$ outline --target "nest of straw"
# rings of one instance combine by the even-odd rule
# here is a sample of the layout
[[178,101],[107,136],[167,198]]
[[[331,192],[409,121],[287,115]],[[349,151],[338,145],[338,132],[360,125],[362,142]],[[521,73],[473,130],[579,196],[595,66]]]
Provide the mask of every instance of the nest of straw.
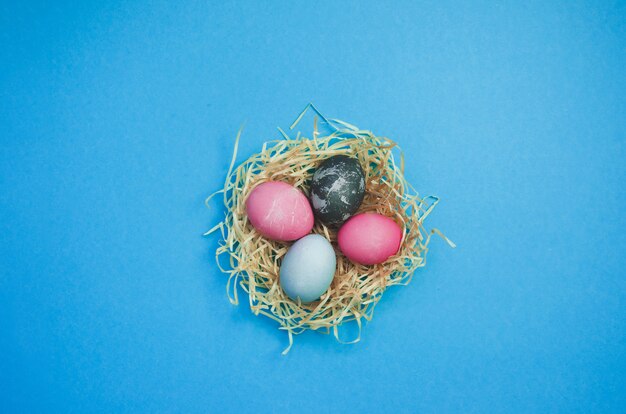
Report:
[[[408,285],[416,269],[425,265],[426,255],[431,235],[436,233],[442,236],[438,230],[426,231],[423,222],[438,202],[438,198],[433,196],[422,198],[405,179],[402,153],[395,142],[338,120],[328,120],[322,116],[323,121],[332,128],[332,132],[322,137],[314,128],[313,138],[298,136],[292,140],[281,130],[285,139],[266,142],[259,153],[254,154],[235,168],[234,165],[240,133],[237,137],[233,159],[222,191],[225,210],[225,219],[207,233],[219,231],[222,237],[216,255],[219,268],[228,275],[227,294],[232,304],[239,304],[237,285],[247,293],[252,313],[274,319],[289,335],[289,346],[284,352],[288,352],[293,342],[293,336],[308,330],[331,332],[341,343],[353,343],[359,341],[363,319],[370,321],[376,305],[388,287],[396,285]],[[330,287],[319,300],[306,305],[288,298],[279,285],[279,272],[281,260],[292,243],[269,240],[260,235],[249,222],[245,210],[245,200],[256,186],[267,181],[284,181],[300,189],[308,196],[311,179],[316,168],[326,158],[340,154],[356,157],[362,166],[366,181],[366,193],[358,212],[376,212],[394,219],[403,229],[403,238],[398,253],[381,264],[370,266],[356,264],[348,260],[339,250],[336,243],[337,229],[329,227],[317,221],[312,232],[324,235],[335,248],[337,260],[336,272]],[[339,328],[345,323],[353,321],[358,325],[358,336],[350,341],[340,338]],[[302,118],[302,113],[291,128]]]

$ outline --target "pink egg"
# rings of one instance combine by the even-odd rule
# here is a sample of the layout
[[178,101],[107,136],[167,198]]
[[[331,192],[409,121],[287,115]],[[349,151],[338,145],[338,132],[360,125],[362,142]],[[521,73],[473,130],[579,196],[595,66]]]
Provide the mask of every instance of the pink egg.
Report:
[[281,241],[289,241],[298,239],[308,234],[314,225],[314,219],[311,207],[307,198],[300,190],[286,183],[277,181],[270,181],[259,185],[253,189],[246,201],[246,209],[248,217],[251,223],[259,233],[268,238]]
[[402,229],[395,221],[388,217],[375,213],[361,213],[350,218],[340,229],[338,235],[338,242],[340,249],[344,255],[354,262],[366,265],[378,264],[384,262],[391,256],[397,253],[399,249],[402,236]]

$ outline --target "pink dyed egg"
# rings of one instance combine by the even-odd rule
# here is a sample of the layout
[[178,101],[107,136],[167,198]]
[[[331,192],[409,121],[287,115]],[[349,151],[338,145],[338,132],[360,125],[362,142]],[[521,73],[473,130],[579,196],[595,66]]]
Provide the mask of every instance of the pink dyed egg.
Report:
[[300,190],[286,183],[277,181],[271,181],[259,185],[253,189],[246,201],[246,209],[248,217],[251,223],[259,233],[268,238],[281,241],[289,241],[298,239],[308,234],[314,225],[314,219],[311,207],[307,198]]
[[395,221],[388,217],[375,213],[361,213],[350,218],[340,229],[338,235],[338,242],[340,249],[345,256],[352,261],[360,264],[369,265],[381,263],[385,261],[391,256],[397,253],[399,249],[402,236],[402,229]]

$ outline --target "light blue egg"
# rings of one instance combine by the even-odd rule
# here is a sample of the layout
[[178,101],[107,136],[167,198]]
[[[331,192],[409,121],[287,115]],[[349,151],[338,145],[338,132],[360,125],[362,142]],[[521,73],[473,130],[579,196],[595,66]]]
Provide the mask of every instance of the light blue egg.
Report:
[[311,234],[302,238],[293,244],[284,257],[280,269],[280,285],[288,296],[294,300],[300,299],[304,304],[317,300],[328,288],[334,276],[336,268],[336,258],[335,253],[329,241],[323,236],[316,234]]

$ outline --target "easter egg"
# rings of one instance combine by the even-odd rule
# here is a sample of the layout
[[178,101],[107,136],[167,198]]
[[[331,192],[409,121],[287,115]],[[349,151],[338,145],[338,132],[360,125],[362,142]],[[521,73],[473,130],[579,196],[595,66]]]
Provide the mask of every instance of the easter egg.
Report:
[[293,244],[282,259],[279,281],[287,296],[296,301],[300,299],[302,303],[308,303],[317,300],[329,287],[336,269],[336,258],[334,250],[329,241],[324,237],[318,234],[312,234],[302,238]]
[[311,201],[316,217],[324,223],[331,226],[341,224],[357,211],[364,197],[365,185],[364,173],[357,159],[344,155],[337,155],[327,159],[320,164],[313,176],[311,187]]
[[289,241],[299,239],[310,232],[314,223],[314,218],[308,198],[298,189],[286,183],[277,181],[270,181],[259,185],[253,189],[246,200],[246,211],[250,222],[259,233],[270,239],[282,241]]
[[385,261],[391,256],[397,253],[399,249],[402,236],[402,229],[395,221],[388,217],[375,213],[361,213],[350,218],[340,229],[338,233],[338,242],[341,252],[352,261],[360,264],[369,265],[381,263]]

